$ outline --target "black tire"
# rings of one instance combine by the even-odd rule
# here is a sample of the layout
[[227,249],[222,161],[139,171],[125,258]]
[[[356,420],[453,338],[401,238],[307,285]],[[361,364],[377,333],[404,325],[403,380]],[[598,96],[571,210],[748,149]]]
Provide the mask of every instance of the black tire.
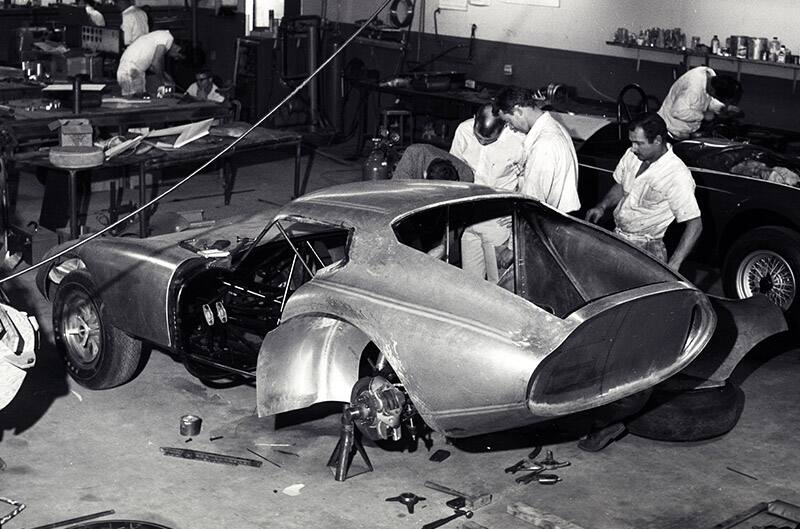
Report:
[[749,231],[734,242],[724,259],[722,276],[724,289],[727,296],[742,299],[762,292],[774,303],[783,308],[790,323],[795,328],[800,327],[800,295],[797,284],[800,279],[800,234],[792,229],[778,226],[766,226]]
[[697,441],[720,436],[730,431],[737,423],[744,407],[744,392],[729,380],[724,387],[677,391],[655,388],[643,411],[626,423],[629,432],[635,435],[652,439],[666,441]]
[[56,345],[65,362],[68,373],[79,384],[90,389],[106,389],[121,385],[131,380],[136,373],[142,358],[142,344],[107,322],[105,308],[92,278],[88,272],[81,270],[69,273],[60,283],[53,302],[53,326]]

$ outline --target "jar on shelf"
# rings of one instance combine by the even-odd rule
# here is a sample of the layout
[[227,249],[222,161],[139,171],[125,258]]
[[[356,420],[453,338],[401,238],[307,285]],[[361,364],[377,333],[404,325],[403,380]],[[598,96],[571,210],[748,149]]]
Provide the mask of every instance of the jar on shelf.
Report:
[[786,63],[787,51],[787,49],[785,45],[781,45],[778,53],[777,62],[780,63]]
[[715,55],[719,55],[720,53],[720,41],[718,37],[718,35],[714,35],[712,39],[711,40],[711,53]]
[[769,60],[773,62],[777,62],[781,44],[777,37],[773,37],[772,41],[770,42],[769,49]]

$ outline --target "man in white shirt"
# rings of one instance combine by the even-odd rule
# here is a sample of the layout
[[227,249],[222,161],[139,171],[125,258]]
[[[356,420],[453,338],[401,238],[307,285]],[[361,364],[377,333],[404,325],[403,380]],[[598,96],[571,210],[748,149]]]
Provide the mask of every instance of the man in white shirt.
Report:
[[85,11],[90,18],[92,22],[95,26],[104,27],[106,23],[103,15],[99,11],[95,9],[95,0],[80,0],[79,5],[85,6]]
[[[630,124],[629,129],[630,149],[623,155],[614,172],[615,184],[597,206],[587,211],[586,219],[591,222],[597,222],[608,208],[614,207],[615,230],[616,234],[666,263],[673,269],[677,271],[695,244],[702,230],[701,213],[694,195],[695,183],[690,171],[674,153],[666,140],[667,130],[665,122],[658,114],[650,113]],[[676,249],[668,259],[663,240],[664,234],[673,220],[686,225]]]
[[204,101],[209,101],[221,103],[225,101],[225,97],[219,91],[219,89],[213,80],[213,76],[211,71],[207,69],[202,69],[195,74],[196,82],[192,83],[186,90],[186,94],[197,100]]
[[[694,195],[695,183],[689,170],[673,152],[667,140],[667,128],[663,119],[657,114],[651,112],[631,123],[629,127],[631,146],[623,156],[614,172],[615,184],[598,205],[586,212],[586,220],[596,222],[601,219],[606,209],[616,206],[614,217],[616,224],[615,233],[626,240],[664,262],[677,271],[685,258],[696,242],[702,229],[700,211]],[[605,406],[595,411],[595,421],[589,434],[577,443],[580,448],[587,451],[598,451],[625,434],[626,426],[617,417],[608,413],[627,400],[630,404],[645,396],[641,393]],[[662,239],[667,227],[675,220],[686,225],[677,247],[669,260]]]
[[462,160],[472,168],[475,175],[474,182],[480,184],[500,189],[513,191],[517,190],[523,163],[522,145],[524,136],[504,126],[503,121],[499,119],[491,104],[485,104],[478,109],[473,117],[464,121],[457,126],[449,153]]
[[577,186],[578,182],[578,165],[576,152],[570,134],[548,112],[540,109],[530,89],[507,88],[496,98],[500,117],[514,129],[526,134],[523,145],[525,156],[524,171],[520,185],[520,191],[566,213],[574,212],[580,209]]
[[149,33],[149,26],[146,12],[134,5],[133,0],[118,0],[118,4],[122,9],[123,7],[121,29],[123,33],[123,41],[125,46],[128,46],[138,38],[145,34]]
[[[523,160],[522,135],[508,128],[496,113],[491,103],[480,106],[473,118],[460,123],[456,130],[450,153],[469,165],[474,174],[474,182],[502,190],[517,191]],[[510,236],[510,227],[505,223],[495,219],[472,225],[466,228],[461,238],[461,249],[462,269],[472,275],[495,282],[498,280],[497,260],[495,248],[504,245]]]
[[700,66],[687,71],[673,83],[658,112],[665,122],[671,137],[681,140],[689,138],[699,130],[704,121],[711,121],[719,114],[739,114],[740,110],[735,105],[741,97],[742,91],[740,83],[731,77],[716,75],[712,68]]
[[174,58],[181,58],[180,46],[174,42],[172,34],[167,30],[156,30],[138,38],[124,51],[120,59],[117,74],[117,79],[124,97],[154,91],[158,86],[174,83],[171,77],[164,69],[165,57],[169,55]]

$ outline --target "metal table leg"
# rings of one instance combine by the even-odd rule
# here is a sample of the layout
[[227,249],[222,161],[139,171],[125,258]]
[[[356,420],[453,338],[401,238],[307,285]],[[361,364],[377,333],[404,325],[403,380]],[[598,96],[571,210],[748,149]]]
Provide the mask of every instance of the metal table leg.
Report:
[[70,221],[70,235],[71,239],[76,239],[80,236],[78,217],[77,176],[77,170],[70,169],[68,170],[69,176],[69,195]]
[[229,206],[237,174],[237,166],[231,160],[231,158],[226,158],[223,163],[224,183],[224,204]]
[[[146,182],[145,163],[141,162],[139,165],[139,208],[147,202],[146,193]],[[144,208],[139,214],[139,238],[146,238],[148,234],[149,210]]]
[[292,198],[298,198],[301,194],[300,170],[302,141],[298,140],[296,144],[295,161],[294,188],[294,193]]

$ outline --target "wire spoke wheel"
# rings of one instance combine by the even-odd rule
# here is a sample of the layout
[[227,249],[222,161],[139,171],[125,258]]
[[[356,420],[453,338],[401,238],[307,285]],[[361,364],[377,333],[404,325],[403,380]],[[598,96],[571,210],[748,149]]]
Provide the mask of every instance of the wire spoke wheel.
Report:
[[791,307],[796,295],[796,278],[789,262],[779,254],[769,250],[759,250],[751,253],[744,258],[738,268],[735,281],[737,293],[740,298],[750,297],[757,294],[764,294],[774,303],[787,310]]

